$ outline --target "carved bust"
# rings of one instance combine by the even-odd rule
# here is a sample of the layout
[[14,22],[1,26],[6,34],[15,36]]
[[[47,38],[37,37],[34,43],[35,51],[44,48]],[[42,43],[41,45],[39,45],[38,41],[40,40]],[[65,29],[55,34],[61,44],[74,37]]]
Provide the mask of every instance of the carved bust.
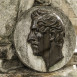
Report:
[[38,9],[39,10],[35,10],[31,15],[31,19],[32,19],[31,25],[30,32],[28,36],[28,43],[30,43],[33,51],[33,54],[36,56],[42,56],[43,60],[44,59],[46,66],[47,70],[50,69],[48,68],[55,64],[63,58],[62,49],[64,41],[65,34],[65,30],[63,26],[62,22],[55,14],[51,14],[47,11],[46,10],[42,10]]

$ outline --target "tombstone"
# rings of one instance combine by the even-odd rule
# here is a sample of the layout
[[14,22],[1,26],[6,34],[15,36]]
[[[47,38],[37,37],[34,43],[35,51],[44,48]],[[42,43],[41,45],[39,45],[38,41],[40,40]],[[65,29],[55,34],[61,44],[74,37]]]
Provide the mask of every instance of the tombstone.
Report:
[[71,22],[67,16],[63,13],[63,11],[53,6],[34,6],[34,7],[30,9],[21,16],[16,26],[16,28],[14,34],[14,42],[16,50],[16,52],[19,58],[24,65],[27,66],[32,69],[37,71],[44,72],[51,72],[57,70],[61,68],[68,63],[68,62],[71,58],[73,54],[73,52],[75,48],[76,39],[74,30]]

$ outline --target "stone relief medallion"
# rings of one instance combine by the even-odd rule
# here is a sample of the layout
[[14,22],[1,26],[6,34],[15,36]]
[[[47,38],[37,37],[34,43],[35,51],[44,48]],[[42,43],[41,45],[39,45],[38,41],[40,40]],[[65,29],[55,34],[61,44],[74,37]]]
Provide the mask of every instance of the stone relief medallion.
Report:
[[16,49],[16,51],[20,59],[24,64],[25,65],[35,70],[42,72],[49,72],[57,70],[64,66],[70,59],[72,57],[74,49],[75,49],[75,44],[76,40],[75,39],[75,35],[73,27],[70,21],[66,15],[59,9],[51,6],[37,6],[39,7],[34,7],[30,9],[25,13],[23,15],[17,24],[16,27],[14,34],[14,41]]

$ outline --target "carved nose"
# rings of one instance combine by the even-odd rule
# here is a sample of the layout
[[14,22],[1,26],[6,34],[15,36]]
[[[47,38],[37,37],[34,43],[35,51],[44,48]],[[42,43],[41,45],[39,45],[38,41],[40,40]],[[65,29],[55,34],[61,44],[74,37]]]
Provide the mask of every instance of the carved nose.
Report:
[[30,32],[30,34],[28,36],[28,42],[33,41],[35,41],[35,37],[36,39],[34,32]]

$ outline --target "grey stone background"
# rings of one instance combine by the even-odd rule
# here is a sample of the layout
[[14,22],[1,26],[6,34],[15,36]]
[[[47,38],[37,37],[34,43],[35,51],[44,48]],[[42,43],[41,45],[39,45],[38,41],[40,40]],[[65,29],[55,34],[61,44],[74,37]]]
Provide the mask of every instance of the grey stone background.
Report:
[[[17,21],[18,20],[21,15],[22,17],[23,12],[27,10],[33,6],[34,0],[4,0],[0,0],[0,53],[4,52],[5,49],[7,51],[7,55],[5,56],[2,57],[4,58],[0,58],[0,71],[3,66],[2,67],[2,62],[5,58],[6,59],[9,61],[4,63],[6,64],[4,66],[8,64],[9,62],[10,64],[11,65],[13,61],[18,63],[16,63],[16,65],[14,62],[15,66],[18,66],[19,63],[19,66],[23,66],[22,65],[19,60],[19,62],[17,62],[18,60],[17,58],[17,61],[15,57],[14,59],[15,52],[13,44],[13,34]],[[40,3],[41,3],[40,6],[43,5],[53,5],[57,7],[58,7],[63,10],[66,15],[68,16],[72,23],[75,29],[76,35],[77,33],[77,0],[35,0],[36,1]],[[75,76],[75,72],[73,75],[71,72],[72,76],[65,76],[67,77],[77,77],[77,76]],[[9,66],[8,68],[10,68]]]
[[[20,61],[18,60],[16,55],[15,50],[13,43],[13,35],[15,28],[17,22],[19,18],[23,13],[25,11],[32,7],[32,6],[34,2],[34,0],[0,0],[0,70],[4,72],[8,71],[3,69],[3,68],[11,70],[9,69],[11,69],[18,68],[16,67],[21,67],[22,66]],[[12,65],[12,68],[11,67]]]
[[[5,0],[0,0],[0,45],[3,43],[8,44],[12,44],[11,41],[12,43],[13,36],[12,36],[15,26],[17,22],[17,20],[23,13],[25,11],[32,7],[32,6],[34,2],[34,0]],[[75,28],[76,33],[77,35],[77,9],[76,11],[77,5],[77,0],[35,0],[36,1],[42,3],[42,5],[47,5],[51,4],[52,6],[52,4],[57,7],[58,7],[63,10],[66,15],[68,16],[72,23]]]

